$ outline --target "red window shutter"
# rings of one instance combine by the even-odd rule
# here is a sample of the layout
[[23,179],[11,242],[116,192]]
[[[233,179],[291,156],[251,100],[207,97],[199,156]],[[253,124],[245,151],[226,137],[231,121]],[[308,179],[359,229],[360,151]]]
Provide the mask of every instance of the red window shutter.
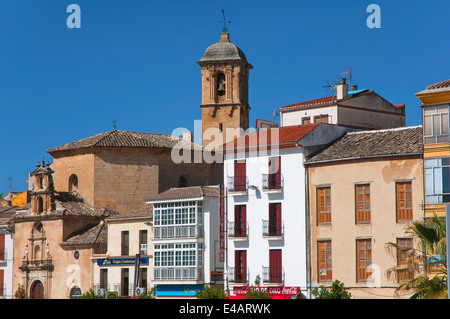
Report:
[[5,252],[5,236],[4,234],[0,234],[0,260],[4,260],[6,259]]
[[277,283],[282,282],[282,250],[271,250],[269,251],[270,265],[270,282],[274,282],[272,283],[279,282]]
[[244,160],[236,160],[234,169],[235,169],[235,174],[234,179],[235,177],[235,190],[246,190],[246,161]]
[[4,289],[4,270],[2,269],[0,269],[0,297],[1,297],[5,296]]

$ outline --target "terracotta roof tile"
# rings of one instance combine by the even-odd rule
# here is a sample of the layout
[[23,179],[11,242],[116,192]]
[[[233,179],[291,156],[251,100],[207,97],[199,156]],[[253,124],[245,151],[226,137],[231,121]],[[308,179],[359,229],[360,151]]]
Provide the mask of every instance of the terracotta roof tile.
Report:
[[205,197],[218,197],[218,186],[193,186],[191,187],[172,188],[157,195],[148,200],[148,202],[166,201],[170,200],[189,199]]
[[306,163],[313,163],[342,160],[378,157],[394,155],[419,154],[423,154],[423,148],[422,125],[417,126],[405,127],[391,129],[373,130],[367,131],[349,132],[326,148],[307,160]]
[[54,152],[61,151],[84,148],[97,147],[112,147],[143,148],[172,148],[176,147],[181,149],[202,150],[202,146],[188,141],[184,141],[182,138],[163,134],[149,133],[135,132],[116,130],[102,133],[76,141],[69,143],[47,150],[50,154]]
[[106,244],[107,240],[107,228],[105,223],[103,222],[97,224],[89,224],[77,230],[73,233],[69,235],[68,239],[59,244],[62,246],[90,245],[101,244]]
[[448,80],[443,81],[427,86],[426,89],[429,90],[439,89],[446,88],[450,88],[450,79]]
[[293,145],[300,139],[304,137],[320,125],[318,122],[310,124],[287,126],[262,129],[255,131],[225,144],[222,148],[224,150],[234,150],[246,148],[259,147],[272,147],[292,144]]

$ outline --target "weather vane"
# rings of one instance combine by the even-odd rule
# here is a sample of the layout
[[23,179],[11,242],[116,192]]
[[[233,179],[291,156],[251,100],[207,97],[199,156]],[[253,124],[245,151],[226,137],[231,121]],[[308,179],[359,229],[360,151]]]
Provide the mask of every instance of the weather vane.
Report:
[[226,26],[226,23],[230,24],[232,22],[230,21],[226,21],[224,10],[222,8],[223,20],[223,24],[224,26],[222,30],[224,33],[228,32],[228,30]]

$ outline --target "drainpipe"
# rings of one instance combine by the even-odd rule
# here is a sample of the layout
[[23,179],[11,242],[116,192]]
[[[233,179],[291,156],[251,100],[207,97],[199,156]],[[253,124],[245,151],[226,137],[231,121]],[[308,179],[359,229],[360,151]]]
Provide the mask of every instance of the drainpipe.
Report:
[[[309,174],[308,169],[305,165],[305,157],[302,164],[305,170],[305,184],[304,182],[305,188],[305,233],[306,239],[305,237],[306,243],[306,267],[307,271],[306,278],[307,282],[306,283],[307,288],[309,297],[311,298],[311,256],[310,229],[309,202]],[[304,151],[302,147],[298,145],[298,140],[295,145],[305,156]]]

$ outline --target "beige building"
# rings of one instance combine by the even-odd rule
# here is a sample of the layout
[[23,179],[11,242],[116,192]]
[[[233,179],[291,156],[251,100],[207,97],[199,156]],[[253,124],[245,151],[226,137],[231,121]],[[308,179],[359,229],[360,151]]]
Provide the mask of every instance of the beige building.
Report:
[[[309,281],[312,286],[319,285],[330,286],[333,280],[342,281],[354,298],[395,298],[394,290],[398,285],[398,281],[387,277],[386,271],[402,262],[402,256],[389,253],[385,245],[390,242],[409,247],[414,244],[411,235],[405,232],[405,227],[412,222],[423,218],[423,147],[421,126],[392,129],[354,132],[348,133],[323,150],[306,161],[310,234],[309,239],[310,258],[309,263]],[[406,274],[399,280],[406,280],[410,274]]]
[[[140,211],[132,213],[124,213],[111,216],[105,219],[108,245],[106,253],[94,254],[92,258],[93,280],[93,287],[94,291],[99,298],[107,298],[111,295],[121,298],[127,298],[136,297],[142,294],[150,293],[152,287],[151,280],[153,257],[151,241],[152,235],[152,209],[150,205],[145,205]],[[139,254],[139,264],[135,263]]]
[[[96,135],[47,150],[54,160],[52,164],[55,189],[59,191],[75,191],[82,196],[87,203],[96,208],[105,207],[120,212],[126,213],[139,210],[148,198],[172,187],[195,185],[207,185],[218,184],[222,182],[222,164],[218,163],[208,164],[204,162],[204,152],[201,146],[192,142],[192,135],[184,139],[168,135],[160,134],[114,130]],[[174,162],[173,155],[178,160],[184,152],[188,152],[190,161]]]
[[14,293],[21,285],[24,289],[28,298],[39,299],[67,299],[77,297],[91,288],[91,255],[105,252],[107,241],[103,219],[116,213],[107,209],[95,209],[85,203],[81,197],[73,193],[55,191],[52,179],[53,170],[43,163],[30,176],[33,180],[31,192],[31,208],[14,216],[9,222],[14,228],[14,269],[13,273]]

